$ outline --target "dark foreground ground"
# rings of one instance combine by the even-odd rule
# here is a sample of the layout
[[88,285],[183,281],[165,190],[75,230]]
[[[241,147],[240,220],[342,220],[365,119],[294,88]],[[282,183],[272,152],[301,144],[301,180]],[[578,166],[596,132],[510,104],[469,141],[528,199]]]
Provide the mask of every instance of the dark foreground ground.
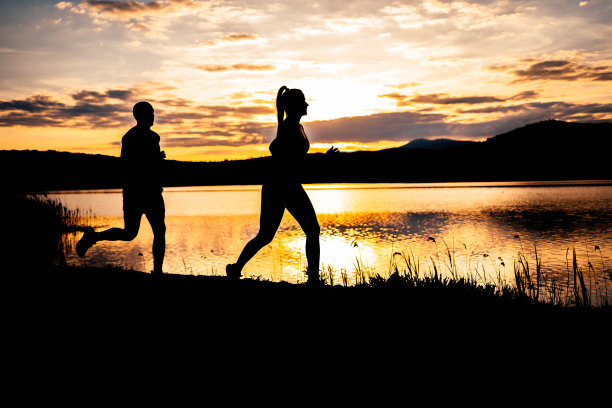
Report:
[[50,385],[51,392],[72,395],[76,384],[97,389],[87,399],[97,398],[122,386],[129,389],[146,378],[149,388],[148,399],[167,389],[168,383],[193,384],[191,390],[213,391],[219,383],[232,391],[223,397],[231,399],[245,387],[258,383],[258,391],[275,395],[282,389],[294,396],[311,394],[305,386],[321,391],[328,388],[357,397],[366,389],[416,389],[407,379],[416,377],[437,389],[442,384],[484,382],[498,384],[502,381],[489,370],[515,377],[515,371],[565,375],[568,362],[579,365],[587,373],[609,359],[610,309],[590,310],[559,308],[508,300],[446,288],[350,287],[314,287],[246,279],[233,283],[224,277],[167,275],[156,281],[148,274],[116,268],[76,268],[56,267],[32,271],[15,280],[15,274],[5,273],[2,286],[3,312],[2,329],[5,370],[30,384],[34,379]]
[[588,309],[545,305],[478,292],[468,288],[437,285],[414,288],[394,284],[390,280],[376,287],[357,287],[327,286],[316,288],[305,285],[244,279],[234,282],[222,276],[196,276],[167,274],[157,280],[147,273],[112,267],[102,268],[51,267],[45,270],[28,273],[27,278],[5,286],[8,296],[15,299],[10,309],[14,315],[25,313],[37,320],[55,321],[77,327],[81,324],[122,325],[153,324],[157,327],[176,327],[203,331],[221,329],[239,331],[251,328],[255,331],[287,332],[295,330],[326,335],[341,334],[373,334],[393,336],[401,332],[453,328],[462,331],[498,330],[527,332],[554,331],[582,331],[588,323],[590,332],[599,330],[599,323],[611,323],[612,308]]

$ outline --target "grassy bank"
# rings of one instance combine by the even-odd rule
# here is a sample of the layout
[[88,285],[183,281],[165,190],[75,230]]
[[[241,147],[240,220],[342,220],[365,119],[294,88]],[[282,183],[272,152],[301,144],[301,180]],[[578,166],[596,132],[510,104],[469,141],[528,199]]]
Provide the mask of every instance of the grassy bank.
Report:
[[526,297],[496,293],[492,288],[474,285],[464,280],[412,280],[404,275],[394,274],[387,278],[375,277],[367,283],[354,286],[330,285],[314,288],[305,285],[250,279],[231,281],[222,276],[166,275],[157,280],[147,273],[110,266],[106,268],[54,266],[28,274],[28,279],[13,287],[13,293],[19,293],[19,310],[35,317],[35,321],[72,331],[76,328],[94,326],[95,330],[164,331],[163,336],[173,335],[174,331],[188,331],[211,340],[219,336],[244,336],[246,342],[272,337],[280,343],[289,335],[298,350],[308,345],[303,342],[316,341],[318,347],[342,347],[334,343],[339,338],[349,341],[373,343],[363,345],[364,351],[373,344],[407,344],[429,339],[456,346],[467,340],[488,343],[508,340],[489,336],[525,336],[524,340],[541,335],[563,338],[605,332],[612,317],[612,307],[569,307],[534,301]]

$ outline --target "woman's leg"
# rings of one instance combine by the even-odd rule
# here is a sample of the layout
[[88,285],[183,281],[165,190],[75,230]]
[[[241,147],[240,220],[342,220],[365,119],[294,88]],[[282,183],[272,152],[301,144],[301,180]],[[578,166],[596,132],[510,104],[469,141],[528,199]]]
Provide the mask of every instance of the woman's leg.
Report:
[[291,193],[286,200],[286,208],[301,226],[306,235],[306,256],[308,264],[308,270],[309,280],[312,279],[318,280],[319,272],[320,250],[319,238],[320,234],[320,228],[314,208],[308,196],[302,186],[298,185],[290,189]]
[[258,251],[271,242],[281,222],[285,207],[284,206],[282,194],[278,187],[273,185],[262,185],[261,201],[260,228],[258,234],[246,244],[234,266],[238,273],[243,269],[246,264]]

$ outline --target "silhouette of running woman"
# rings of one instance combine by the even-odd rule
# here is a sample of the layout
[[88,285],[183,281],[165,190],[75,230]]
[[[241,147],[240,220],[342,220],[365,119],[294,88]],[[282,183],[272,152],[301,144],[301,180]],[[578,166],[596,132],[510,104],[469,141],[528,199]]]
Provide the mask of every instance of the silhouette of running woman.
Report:
[[97,233],[90,227],[86,229],[84,234],[76,246],[76,253],[83,258],[89,248],[97,242],[105,240],[112,241],[131,241],[137,236],[140,226],[142,215],[145,214],[151,226],[154,235],[153,244],[153,250],[154,264],[153,275],[158,276],[162,275],[162,268],[165,252],[165,207],[162,195],[163,160],[166,156],[164,151],[160,151],[160,136],[150,129],[154,121],[154,108],[147,102],[137,102],[133,108],[133,114],[137,122],[122,138],[121,157],[123,169],[123,202],[124,228],[112,228]]
[[[272,157],[272,166],[262,186],[260,224],[260,229],[257,235],[247,243],[236,262],[225,267],[227,276],[234,279],[239,279],[244,266],[258,251],[271,242],[281,222],[285,208],[296,220],[306,234],[306,254],[308,266],[307,272],[309,284],[319,284],[319,265],[320,251],[319,242],[320,228],[313,205],[301,184],[301,169],[310,145],[300,121],[301,117],[307,114],[308,105],[302,91],[298,89],[292,89],[282,86],[278,91],[276,103],[278,122],[277,136],[269,146]],[[337,154],[339,150],[332,146],[325,155]]]

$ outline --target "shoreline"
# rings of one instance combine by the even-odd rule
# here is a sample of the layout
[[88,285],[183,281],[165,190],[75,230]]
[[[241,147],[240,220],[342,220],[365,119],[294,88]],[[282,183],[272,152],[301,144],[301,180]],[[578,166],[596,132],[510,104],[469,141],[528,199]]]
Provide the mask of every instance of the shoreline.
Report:
[[[311,190],[326,189],[326,187],[318,188],[316,186],[334,186],[340,189],[375,189],[428,188],[451,188],[480,187],[484,188],[499,187],[510,188],[533,187],[585,187],[612,186],[612,179],[573,179],[551,180],[513,180],[485,181],[446,181],[432,182],[428,181],[408,183],[400,182],[349,182],[303,183],[305,190]],[[241,191],[248,188],[256,189],[262,184],[234,184],[228,185],[206,184],[198,185],[183,185],[163,186],[164,192],[181,192],[185,189],[190,192],[198,191],[197,188],[210,188],[221,191]],[[123,188],[100,188],[72,189],[66,189],[56,190],[34,191],[28,194],[56,195],[67,194],[102,193],[116,193],[121,192]]]
[[612,305],[587,307],[560,305],[534,301],[525,297],[501,295],[478,285],[472,285],[461,280],[444,283],[424,279],[416,286],[407,286],[397,274],[374,280],[368,284],[345,286],[337,284],[312,287],[305,284],[247,278],[233,281],[221,276],[169,274],[156,278],[148,273],[111,265],[103,267],[52,266],[34,269],[18,279],[20,288],[31,293],[31,298],[37,302],[51,301],[50,305],[68,303],[79,300],[81,305],[95,308],[105,305],[109,299],[125,305],[136,305],[140,302],[154,304],[159,301],[163,304],[169,301],[188,304],[209,303],[213,300],[226,304],[226,312],[248,307],[249,303],[270,305],[277,302],[294,307],[298,310],[307,308],[308,302],[317,302],[321,308],[340,306],[344,309],[359,310],[365,314],[384,312],[390,315],[400,315],[408,309],[418,309],[425,314],[444,314],[475,313],[482,316],[507,315],[565,317],[573,316],[612,316]]

